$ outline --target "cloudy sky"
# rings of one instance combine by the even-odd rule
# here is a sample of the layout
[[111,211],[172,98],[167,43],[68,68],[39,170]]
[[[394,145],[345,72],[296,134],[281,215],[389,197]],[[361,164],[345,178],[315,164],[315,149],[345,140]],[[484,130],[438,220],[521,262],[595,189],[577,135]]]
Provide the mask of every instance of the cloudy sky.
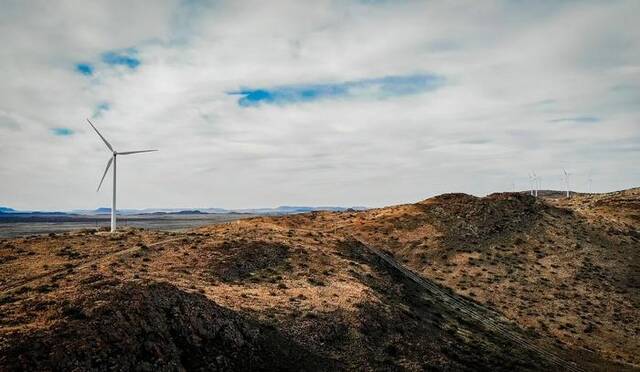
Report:
[[158,148],[160,152],[120,157],[118,163],[119,207],[259,207],[283,205],[354,205],[377,206],[416,201],[440,193],[457,191],[478,194],[529,188],[528,173],[536,171],[544,188],[562,188],[562,167],[571,173],[572,188],[586,192],[589,177],[596,192],[640,186],[640,1],[253,1],[1,1],[0,9],[0,205],[23,209],[66,210],[110,205],[110,187],[95,191],[110,154],[84,119],[89,117],[119,151]]

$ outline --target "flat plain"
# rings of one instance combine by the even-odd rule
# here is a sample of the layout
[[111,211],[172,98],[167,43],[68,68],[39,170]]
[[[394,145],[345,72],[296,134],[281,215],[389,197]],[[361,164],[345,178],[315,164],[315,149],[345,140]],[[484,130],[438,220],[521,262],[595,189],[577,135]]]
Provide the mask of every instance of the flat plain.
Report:
[[[0,218],[0,238],[17,237],[35,234],[44,234],[76,231],[84,229],[104,229],[110,227],[110,218],[106,215],[85,216],[45,217],[28,217],[12,218],[9,214]],[[161,216],[138,215],[118,217],[118,227],[133,227],[153,230],[174,231],[184,231],[199,226],[232,221],[239,219],[253,217],[254,215],[241,213],[207,214],[169,214]]]

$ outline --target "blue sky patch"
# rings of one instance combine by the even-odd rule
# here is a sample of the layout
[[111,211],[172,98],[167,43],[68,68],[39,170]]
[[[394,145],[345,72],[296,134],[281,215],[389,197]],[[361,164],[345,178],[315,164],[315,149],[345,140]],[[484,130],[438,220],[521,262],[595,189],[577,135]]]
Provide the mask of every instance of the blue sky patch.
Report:
[[239,105],[244,107],[255,106],[261,104],[290,104],[304,102],[310,102],[322,99],[337,98],[368,98],[379,99],[416,94],[437,89],[444,85],[445,79],[441,76],[430,74],[415,74],[413,75],[387,76],[379,78],[357,80],[337,83],[323,84],[305,84],[280,86],[269,88],[250,88],[229,92],[228,94],[241,96],[238,101]]
[[54,128],[52,129],[52,133],[57,136],[69,136],[73,134],[74,132],[73,130],[69,128],[60,127],[58,128]]
[[87,63],[80,63],[76,64],[76,71],[83,75],[87,76],[91,76],[93,74],[94,68],[91,64]]
[[100,103],[96,105],[93,115],[93,119],[94,118],[100,117],[103,113],[104,112],[109,111],[111,107],[109,103],[107,102],[100,102]]
[[137,68],[141,63],[139,59],[134,55],[138,52],[134,49],[126,49],[128,50],[116,51],[111,51],[103,53],[102,58],[103,62],[109,65],[122,65],[127,67],[133,69]]

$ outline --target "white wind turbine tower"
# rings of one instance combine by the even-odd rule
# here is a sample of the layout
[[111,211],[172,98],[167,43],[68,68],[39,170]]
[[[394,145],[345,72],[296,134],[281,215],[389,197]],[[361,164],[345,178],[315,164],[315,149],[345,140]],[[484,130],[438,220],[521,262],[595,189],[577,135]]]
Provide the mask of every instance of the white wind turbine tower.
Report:
[[536,197],[538,197],[539,192],[542,188],[542,177],[535,175],[535,172],[534,175],[536,179]]
[[592,169],[590,169],[588,173],[587,181],[588,185],[588,193],[591,194],[592,184],[593,180],[592,179]]
[[534,186],[534,194],[532,194],[536,197],[538,197],[538,190],[540,189],[541,183],[541,178],[537,176],[535,172],[532,172],[533,177],[532,178]]
[[99,190],[110,167],[113,162],[113,194],[112,198],[111,219],[111,231],[112,233],[116,231],[116,159],[118,155],[127,155],[139,153],[152,152],[159,150],[143,150],[133,151],[119,152],[115,151],[108,141],[103,137],[97,129],[91,122],[88,118],[87,121],[95,131],[105,144],[112,153],[112,155],[108,162],[103,175],[101,179],[100,183],[96,191],[100,191]]
[[530,195],[532,196],[536,195],[534,193],[535,186],[534,182],[535,179],[531,173],[529,175],[530,191]]
[[564,178],[566,186],[566,198],[570,198],[570,188],[569,179],[570,173],[568,173],[563,167],[562,171],[563,169]]

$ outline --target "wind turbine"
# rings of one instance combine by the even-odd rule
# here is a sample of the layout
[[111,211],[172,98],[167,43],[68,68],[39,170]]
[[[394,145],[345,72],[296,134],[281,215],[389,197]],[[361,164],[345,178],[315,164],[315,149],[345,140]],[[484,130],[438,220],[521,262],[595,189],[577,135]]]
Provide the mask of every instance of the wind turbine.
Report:
[[592,169],[590,169],[588,173],[587,184],[588,182],[588,193],[591,194],[592,184],[593,180],[592,179]]
[[542,177],[536,175],[537,184],[536,193],[536,197],[538,197],[539,192],[542,188]]
[[540,189],[541,183],[541,178],[537,176],[535,172],[532,172],[533,176],[534,190],[535,190],[534,195],[536,197],[538,197],[538,190]]
[[531,196],[535,196],[534,192],[535,186],[534,181],[535,183],[535,179],[534,177],[530,172],[529,177],[530,189],[530,194]]
[[563,168],[564,179],[566,184],[566,198],[570,198],[570,192],[569,179],[570,173],[569,173]]
[[107,165],[96,192],[99,190],[110,167],[113,162],[113,192],[111,214],[111,231],[112,233],[116,231],[116,159],[118,155],[127,155],[139,153],[152,152],[159,150],[142,150],[134,151],[118,152],[114,150],[110,143],[103,137],[97,129],[91,122],[88,118],[87,121],[95,131],[105,144],[112,153],[112,157],[108,160]]

